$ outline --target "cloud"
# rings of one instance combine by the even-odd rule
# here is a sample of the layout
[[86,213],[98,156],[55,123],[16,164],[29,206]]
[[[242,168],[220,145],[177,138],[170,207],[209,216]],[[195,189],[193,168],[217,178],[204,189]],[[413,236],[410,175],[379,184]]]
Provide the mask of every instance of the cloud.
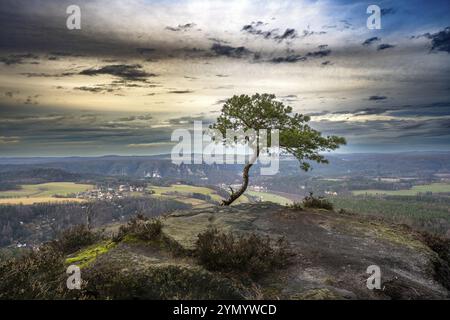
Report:
[[143,115],[133,116],[125,117],[117,119],[117,121],[122,122],[142,121],[151,120],[153,119],[153,116],[146,114],[148,115]]
[[330,55],[331,51],[330,49],[325,49],[327,50],[321,50],[307,53],[306,56],[306,57],[319,58],[321,58]]
[[278,29],[264,30],[257,28],[265,24],[259,20],[258,22],[252,22],[251,24],[245,25],[242,27],[241,31],[250,34],[261,37],[265,39],[276,40],[274,41],[280,42],[284,40],[290,40],[294,39],[298,37],[296,30],[293,28],[287,28],[283,33],[279,33]]
[[197,25],[194,23],[188,23],[183,25],[179,25],[176,27],[172,27],[168,26],[167,25],[166,30],[177,32],[181,31],[185,32],[195,27]]
[[304,56],[298,55],[292,54],[292,55],[277,57],[271,59],[270,62],[275,63],[294,63],[302,61],[306,61],[308,59]]
[[445,29],[439,32],[432,34],[428,36],[432,41],[431,42],[432,47],[431,50],[434,51],[441,51],[445,52],[450,53],[450,27],[446,27]]
[[195,91],[189,90],[170,90],[172,91],[168,91],[168,93],[175,94],[185,94],[192,93]]
[[28,54],[14,54],[3,57],[0,57],[0,62],[8,66],[13,65],[29,63],[33,64],[37,64],[39,62],[34,61],[30,62],[29,60],[36,60],[40,57],[31,53],[26,53]]
[[367,39],[361,44],[364,46],[368,46],[375,42],[381,41],[381,38],[377,37],[372,37]]
[[71,72],[66,72],[58,74],[40,73],[29,72],[25,73],[21,73],[21,75],[28,77],[33,77],[52,78],[56,78],[67,77],[75,75],[77,73]]
[[310,37],[316,35],[323,35],[328,33],[324,31],[313,31],[308,29],[304,29],[302,34],[302,38],[305,38]]
[[119,90],[103,85],[98,85],[94,86],[87,86],[75,87],[74,90],[78,90],[83,91],[94,93],[113,92]]
[[177,143],[175,142],[150,142],[148,143],[136,143],[128,144],[127,147],[130,148],[144,148],[160,146],[164,147],[164,146],[168,147],[173,146]]
[[67,52],[50,52],[50,55],[54,56],[63,57],[83,57],[83,55],[75,53]]
[[398,11],[394,8],[390,7],[391,8],[382,8],[381,11],[381,15],[383,16],[396,14],[395,13]]
[[27,96],[26,100],[23,103],[27,105],[37,105],[40,103],[37,100],[37,98],[41,95],[36,95],[32,96]]
[[213,120],[211,119],[207,119],[202,115],[198,115],[200,116],[185,116],[176,118],[172,118],[168,120],[169,123],[175,125],[191,124],[195,121],[203,121],[204,124],[207,124],[212,123]]
[[378,44],[377,50],[379,51],[388,49],[396,47],[394,46],[396,45],[386,44],[380,44],[379,46]]
[[371,101],[377,101],[386,100],[387,98],[386,96],[372,95],[374,96],[370,96],[368,100]]
[[288,39],[293,39],[297,37],[297,33],[295,29],[291,28],[287,28],[284,33],[280,35],[277,35],[273,38],[276,40],[280,41]]
[[144,55],[149,54],[155,52],[156,49],[152,48],[136,48],[136,50],[139,54]]
[[[331,54],[331,50],[329,49],[326,49],[322,50],[310,52],[309,52],[304,56],[303,56],[299,54],[290,54],[285,56],[281,56],[275,57],[269,60],[269,62],[274,63],[293,63],[305,61],[309,58],[320,58],[325,57]],[[318,47],[326,48],[326,46],[322,45]]]
[[142,69],[142,66],[138,64],[131,65],[121,64],[115,65],[109,65],[98,68],[92,68],[83,70],[78,74],[83,75],[93,76],[103,74],[115,76],[127,81],[146,81],[146,78],[151,77],[155,77],[157,74],[149,73]]
[[220,56],[224,56],[234,58],[240,58],[248,56],[253,53],[252,52],[246,48],[242,46],[238,47],[234,47],[226,45],[223,45],[216,43],[212,45],[211,49],[216,55]]
[[20,138],[16,136],[0,136],[0,145],[15,144],[16,144],[20,142]]

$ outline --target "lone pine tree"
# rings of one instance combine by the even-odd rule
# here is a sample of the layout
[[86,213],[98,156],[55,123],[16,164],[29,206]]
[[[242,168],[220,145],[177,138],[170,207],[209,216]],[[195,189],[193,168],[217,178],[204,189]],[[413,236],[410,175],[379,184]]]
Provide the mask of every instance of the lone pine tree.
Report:
[[[276,96],[272,94],[255,94],[251,96],[245,95],[234,96],[226,101],[222,108],[221,113],[214,124],[209,127],[212,129],[218,130],[225,138],[227,130],[243,132],[250,130],[258,133],[262,130],[269,132],[272,130],[279,130],[279,145],[278,147],[281,152],[293,155],[299,161],[301,170],[307,171],[312,167],[308,161],[314,161],[318,163],[328,163],[328,160],[320,153],[337,149],[341,145],[347,143],[343,137],[333,136],[322,136],[321,132],[311,128],[307,123],[310,121],[310,117],[296,113],[292,113],[292,108],[276,100]],[[249,183],[249,173],[251,168],[260,155],[261,151],[258,141],[253,141],[254,148],[252,158],[244,165],[242,177],[243,181],[239,189],[235,191],[230,188],[231,192],[228,199],[222,201],[222,205],[230,205],[246,191]],[[268,146],[271,146],[270,138],[268,138]]]

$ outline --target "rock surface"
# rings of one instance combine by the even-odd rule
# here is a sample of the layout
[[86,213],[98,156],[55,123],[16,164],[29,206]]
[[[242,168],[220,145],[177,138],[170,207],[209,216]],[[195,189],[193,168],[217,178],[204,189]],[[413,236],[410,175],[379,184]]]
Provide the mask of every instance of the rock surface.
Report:
[[[269,236],[274,239],[284,237],[288,242],[295,255],[292,263],[282,270],[276,271],[253,283],[239,283],[227,276],[216,272],[211,272],[198,265],[191,256],[175,257],[163,248],[154,248],[138,242],[127,242],[121,243],[97,258],[90,268],[102,263],[122,263],[129,272],[159,268],[178,268],[180,274],[184,274],[189,285],[183,289],[182,298],[206,298],[217,299],[221,298],[312,299],[444,299],[449,297],[447,278],[444,274],[449,274],[448,262],[441,259],[438,254],[426,245],[419,234],[403,226],[389,224],[378,220],[360,216],[317,209],[313,210],[297,211],[271,203],[245,204],[229,207],[213,207],[173,213],[162,218],[162,231],[165,237],[187,252],[194,251],[198,234],[213,227],[223,231],[228,231],[238,234],[253,233]],[[369,290],[366,285],[367,278],[371,275],[366,273],[367,268],[372,265],[380,266],[381,272],[382,290]],[[169,293],[163,298],[177,298],[176,294]],[[225,286],[227,290],[221,290],[221,286]]]

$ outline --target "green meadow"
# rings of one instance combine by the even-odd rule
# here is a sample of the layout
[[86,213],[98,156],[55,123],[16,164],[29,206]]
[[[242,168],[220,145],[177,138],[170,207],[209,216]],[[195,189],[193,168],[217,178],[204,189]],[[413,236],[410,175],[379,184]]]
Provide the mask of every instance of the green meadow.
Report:
[[431,184],[423,185],[419,185],[415,186],[410,189],[394,190],[377,190],[373,189],[365,190],[360,190],[352,191],[353,195],[381,195],[404,196],[414,196],[420,193],[430,193],[428,192],[437,193],[450,193],[450,183],[433,183]]

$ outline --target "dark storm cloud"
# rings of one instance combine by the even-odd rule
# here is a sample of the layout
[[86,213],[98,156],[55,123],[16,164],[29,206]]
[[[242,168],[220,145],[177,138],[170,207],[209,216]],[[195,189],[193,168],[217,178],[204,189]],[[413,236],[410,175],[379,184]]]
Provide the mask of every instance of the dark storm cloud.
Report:
[[98,68],[92,68],[83,70],[78,74],[83,75],[93,76],[102,74],[105,75],[110,75],[118,77],[128,81],[145,81],[149,77],[155,77],[156,74],[146,72],[142,67],[142,66],[138,64],[132,65],[120,64],[115,65],[109,65]]
[[252,54],[252,52],[246,48],[242,46],[238,47],[234,47],[226,45],[223,45],[216,43],[212,45],[211,50],[213,52],[217,55],[220,56],[224,56],[234,58],[240,58],[247,57]]
[[64,57],[83,57],[83,55],[69,52],[50,52],[49,54],[53,56]]
[[280,33],[278,29],[264,30],[258,27],[265,25],[263,22],[259,21],[257,22],[253,22],[247,25],[244,25],[241,31],[252,35],[259,36],[265,39],[276,40],[274,41],[280,42],[284,40],[290,40],[294,39],[298,37],[296,30],[293,28],[287,28],[284,32]]
[[388,49],[396,47],[394,46],[396,45],[386,44],[380,44],[379,46],[378,44],[377,50],[380,51]]
[[189,90],[170,90],[172,91],[168,91],[168,93],[175,94],[185,94],[192,93],[195,91]]
[[136,50],[140,55],[144,55],[152,53],[154,53],[156,49],[152,48],[136,48]]
[[294,63],[302,61],[306,61],[308,59],[304,56],[294,54],[290,55],[277,57],[271,59],[270,62],[275,63]]
[[380,41],[381,41],[381,38],[377,37],[372,37],[367,39],[361,44],[364,46],[368,46],[375,42]]
[[301,37],[304,38],[311,37],[309,36],[322,35],[327,34],[327,32],[323,31],[313,31],[308,29],[304,29],[306,30],[303,30]]
[[104,117],[100,115],[84,114],[44,114],[37,116],[9,116],[7,115],[0,117],[0,126],[5,137],[18,137],[24,145],[31,144],[45,147],[61,143],[68,143],[77,142],[83,144],[88,144],[92,143],[93,146],[104,145],[118,145],[122,146],[134,143],[144,143],[169,141],[171,132],[174,128],[153,128],[149,123],[152,119],[151,115],[147,114],[116,118]]
[[4,64],[9,66],[11,65],[24,64],[28,63],[35,64],[38,62],[34,61],[28,61],[31,60],[36,60],[40,58],[38,56],[31,53],[26,53],[28,54],[12,54],[7,56],[1,57],[0,58],[0,62]]
[[[180,46],[181,42],[171,41],[177,32],[165,32],[174,34],[163,40],[155,39],[154,35],[164,30],[164,25],[158,30],[151,30],[149,38],[145,43],[139,31],[132,29],[122,30],[127,25],[122,25],[119,33],[113,18],[110,22],[102,15],[103,5],[100,1],[88,1],[84,0],[79,3],[82,9],[82,30],[67,30],[65,21],[66,17],[65,8],[71,3],[67,1],[48,0],[44,1],[2,0],[0,4],[0,37],[1,41],[0,56],[0,63],[11,65],[27,63],[38,63],[38,61],[27,60],[18,56],[2,56],[1,52],[14,53],[31,52],[45,55],[52,60],[65,59],[72,57],[95,57],[113,60],[125,61],[129,58],[138,58],[143,54],[150,54],[149,50],[144,52],[138,49],[147,49],[146,45],[151,42],[151,47],[154,51],[151,56],[156,59],[166,58],[170,55],[183,58],[185,54]],[[194,24],[188,23],[171,28],[175,30],[188,30],[194,28]],[[123,19],[119,12],[117,19]],[[124,4],[124,6],[131,6],[131,4]]]
[[382,96],[374,95],[372,96],[371,96],[367,99],[370,101],[379,101],[386,100],[387,98],[386,96]]
[[285,30],[283,34],[275,36],[274,39],[280,41],[287,39],[293,39],[297,37],[297,34],[295,29],[289,28]]
[[176,32],[181,31],[185,32],[195,27],[197,25],[194,23],[188,23],[186,24],[176,26],[178,27],[173,27],[167,26],[166,29],[167,30]]
[[350,121],[332,121],[324,120],[317,122],[312,121],[310,125],[326,134],[334,134],[346,137],[350,143],[363,142],[369,139],[383,145],[392,143],[398,145],[404,144],[408,145],[413,143],[418,144],[427,144],[431,143],[438,144],[443,144],[439,137],[450,136],[448,129],[450,125],[450,119],[434,119],[419,121],[412,119],[407,120],[381,120],[360,122]]
[[75,75],[77,73],[71,72],[67,72],[56,74],[42,73],[38,73],[28,72],[26,73],[21,73],[21,75],[28,77],[33,77],[52,78],[56,78],[67,77]]
[[[302,62],[308,60],[308,58],[322,58],[330,55],[332,50],[328,49],[323,49],[325,50],[321,50],[310,52],[303,56],[299,54],[295,54],[293,53],[285,56],[281,56],[275,57],[269,60],[269,62],[278,64],[279,63],[291,63]],[[327,48],[325,47],[322,45],[323,48]]]
[[96,93],[113,92],[119,89],[110,88],[103,85],[97,85],[95,86],[87,86],[75,87],[74,90],[86,91],[87,92]]
[[306,55],[306,57],[319,58],[325,57],[331,54],[331,50],[327,49],[328,50],[321,50],[312,52],[308,52]]
[[[426,104],[410,105],[379,105],[371,107],[359,108],[351,110],[345,110],[322,113],[319,115],[334,115],[347,114],[356,116],[361,115],[388,115],[394,117],[406,117],[433,116],[437,117],[444,116],[450,116],[450,101],[442,101],[440,102],[435,102]],[[373,96],[377,98],[367,100],[376,101],[380,101],[380,96]],[[381,99],[382,102],[385,99]]]
[[445,52],[450,53],[450,27],[448,27],[443,30],[439,32],[429,35],[429,37],[432,41],[431,40],[432,48],[430,48],[434,51],[441,51]]

